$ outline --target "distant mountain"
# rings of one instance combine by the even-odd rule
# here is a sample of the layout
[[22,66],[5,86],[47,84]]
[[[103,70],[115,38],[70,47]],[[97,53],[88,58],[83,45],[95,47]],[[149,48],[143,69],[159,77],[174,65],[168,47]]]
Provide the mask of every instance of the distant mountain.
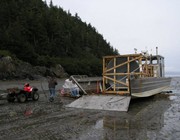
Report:
[[180,72],[173,72],[167,71],[165,74],[166,77],[180,77]]
[[35,66],[44,66],[49,67],[54,66],[57,64],[61,64],[65,69],[67,73],[72,74],[80,74],[97,75],[101,75],[102,71],[102,56],[109,55],[115,55],[119,52],[111,46],[110,43],[105,40],[101,34],[97,32],[95,28],[90,24],[81,21],[81,19],[77,14],[73,16],[65,11],[60,7],[54,6],[52,2],[48,5],[41,0],[0,0],[0,55],[5,55],[4,52],[8,52],[12,56],[16,57],[21,60],[29,63]]

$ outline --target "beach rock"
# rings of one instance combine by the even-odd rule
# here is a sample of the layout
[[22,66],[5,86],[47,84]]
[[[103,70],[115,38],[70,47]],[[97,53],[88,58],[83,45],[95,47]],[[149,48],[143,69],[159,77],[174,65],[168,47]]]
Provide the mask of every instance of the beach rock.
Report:
[[43,77],[49,76],[53,76],[52,75],[58,78],[66,77],[68,75],[65,71],[63,67],[59,64],[58,64],[54,67],[48,68],[44,66],[32,66],[30,63],[24,62],[20,60],[13,58],[9,56],[5,56],[0,58],[0,79],[3,80],[23,79],[28,79],[30,80],[39,79]]
[[59,64],[55,65],[57,66],[51,68],[52,71],[58,78],[67,77],[68,75],[65,71],[63,67]]

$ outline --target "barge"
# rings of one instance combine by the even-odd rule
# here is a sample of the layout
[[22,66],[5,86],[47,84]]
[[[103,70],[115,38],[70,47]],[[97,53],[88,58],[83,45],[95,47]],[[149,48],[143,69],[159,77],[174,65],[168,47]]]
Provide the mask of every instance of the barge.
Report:
[[[82,78],[76,77],[72,77],[78,86],[86,95],[76,100],[66,107],[71,107],[87,109],[94,109],[114,111],[128,111],[128,109],[131,98],[139,98],[152,96],[161,92],[170,86],[171,78],[169,77],[165,77],[164,57],[158,54],[154,55],[149,55],[146,53],[138,53],[140,54],[135,53],[135,54],[120,55],[114,56],[103,56],[103,69],[102,78],[94,79],[93,80],[86,77]],[[102,93],[100,94],[87,94],[86,90],[88,83],[90,86],[90,82],[93,88],[98,92],[95,93]],[[82,84],[85,82],[85,85]],[[82,80],[85,79],[85,81]]]
[[103,59],[103,91],[101,91],[105,94],[111,94],[128,95],[134,97],[148,97],[156,94],[159,93],[165,89],[169,87],[171,81],[171,77],[165,77],[165,76],[164,68],[165,70],[164,62],[164,57],[160,55],[148,55],[145,53],[142,53],[138,54],[130,54],[126,55],[110,56],[105,56]]

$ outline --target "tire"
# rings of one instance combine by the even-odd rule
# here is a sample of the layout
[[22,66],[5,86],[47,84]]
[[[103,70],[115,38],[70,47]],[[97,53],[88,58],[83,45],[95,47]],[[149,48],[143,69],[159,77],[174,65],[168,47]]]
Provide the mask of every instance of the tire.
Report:
[[36,101],[39,99],[39,95],[38,92],[33,92],[32,98],[35,102]]
[[10,102],[14,102],[15,101],[15,97],[12,95],[8,94],[7,97],[7,101]]
[[26,102],[27,98],[25,94],[21,93],[22,94],[19,94],[17,98],[18,100],[18,102],[22,103]]

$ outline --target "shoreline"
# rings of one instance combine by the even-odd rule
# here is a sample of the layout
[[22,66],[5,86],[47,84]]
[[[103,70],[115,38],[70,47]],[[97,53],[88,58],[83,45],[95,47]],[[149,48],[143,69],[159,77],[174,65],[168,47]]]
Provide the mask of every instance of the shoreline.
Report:
[[[49,90],[48,87],[48,82],[46,78],[39,80],[12,80],[2,81],[1,79],[0,84],[0,91],[5,91],[9,88],[13,88],[16,87],[21,89],[21,87],[22,89],[25,83],[29,83],[32,87],[33,86],[37,87],[39,91],[48,90]],[[56,90],[58,90],[62,88],[62,84],[63,85],[66,78],[60,78],[62,79],[57,78],[58,85],[56,86]]]

